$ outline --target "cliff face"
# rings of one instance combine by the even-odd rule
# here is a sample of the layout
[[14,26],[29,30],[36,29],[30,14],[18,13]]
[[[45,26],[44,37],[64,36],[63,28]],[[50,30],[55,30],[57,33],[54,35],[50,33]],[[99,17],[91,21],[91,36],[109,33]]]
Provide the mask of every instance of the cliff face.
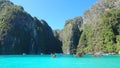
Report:
[[106,52],[112,52],[116,53],[120,51],[120,7],[120,0],[100,0],[97,2],[89,9],[84,13],[83,17],[76,17],[72,19],[67,20],[65,24],[64,29],[60,30],[52,30],[45,20],[38,20],[35,16],[34,18],[26,12],[24,11],[23,7],[15,5],[8,0],[0,0],[0,54],[24,54],[22,53],[31,54],[39,54],[43,53],[47,54],[54,53],[61,53],[68,54],[83,53],[87,53]]
[[[14,5],[14,4],[7,0],[3,0],[1,1],[0,2],[0,54],[20,54],[24,53],[31,54],[50,53],[61,52],[60,49],[62,48],[59,48],[60,46],[57,47],[55,42],[56,40],[53,34],[52,30],[47,23],[43,20],[39,20],[36,18],[31,17],[27,12],[25,12],[23,8],[19,6]],[[54,49],[56,48],[55,47],[59,49],[59,51]],[[58,42],[59,44],[59,41]]]
[[99,22],[101,18],[100,18],[103,13],[107,11],[109,11],[109,9],[115,8],[113,9],[118,9],[120,4],[120,0],[98,0],[95,4],[90,7],[90,9],[89,9],[85,12],[83,16],[83,20],[84,24],[88,23],[86,24],[93,23],[94,24]]
[[120,24],[119,18],[120,18],[119,14],[120,0],[100,0],[92,6],[91,7],[91,8],[84,13],[83,18],[83,23],[82,28],[83,26],[83,31],[80,39],[79,42],[77,49],[77,52],[94,53],[99,52],[113,52],[117,53],[120,49],[120,48],[118,40],[120,39],[119,36],[120,35],[119,31],[119,27],[118,27]]
[[13,4],[8,1],[5,2],[3,1],[0,2],[4,2],[0,4],[1,5],[0,18],[0,29],[1,27],[0,32],[0,53],[3,54],[7,54],[16,53],[14,54],[19,53],[17,54],[21,53],[26,52],[24,53],[29,53],[29,47],[31,46],[28,46],[32,44],[29,43],[31,40],[30,41],[31,37],[30,33],[33,27],[32,28],[33,22],[33,18],[28,14],[24,11],[22,7],[19,7]]
[[79,28],[83,22],[82,21],[82,17],[76,17],[76,18],[68,20],[67,20],[63,30],[61,30],[60,35],[60,39],[62,42],[62,47],[63,53],[68,54],[72,54],[76,53],[76,50],[78,43],[80,35],[81,32],[80,32]]

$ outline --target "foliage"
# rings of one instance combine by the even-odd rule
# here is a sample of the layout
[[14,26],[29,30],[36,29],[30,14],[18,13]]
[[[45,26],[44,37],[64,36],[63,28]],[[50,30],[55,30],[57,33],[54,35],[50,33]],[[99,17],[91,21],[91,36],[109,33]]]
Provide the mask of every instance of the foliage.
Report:
[[120,49],[120,45],[119,43],[120,39],[119,41],[120,36],[119,38],[120,32],[120,9],[111,9],[111,10],[104,12],[104,13],[100,18],[102,19],[98,22],[100,23],[95,24],[89,23],[91,24],[85,24],[84,26],[84,30],[80,38],[79,45],[78,44],[79,48],[78,46],[78,52],[82,50],[84,52],[88,52],[86,53],[91,52],[91,53],[98,52],[115,52],[115,53],[119,51]]
[[77,46],[79,41],[79,38],[81,33],[79,29],[79,26],[77,26],[82,24],[82,20],[81,17],[75,17],[77,18],[67,20],[64,28],[60,33],[60,37],[63,45],[62,48],[64,53],[67,54],[67,53],[74,54],[76,53]]
[[34,18],[26,12],[25,13],[24,9],[20,6],[15,5],[8,0],[0,0],[0,54],[20,54],[24,53],[29,54],[34,54],[47,53],[51,54],[49,53],[57,53],[55,52],[59,53],[62,52],[61,49],[61,42],[53,36],[52,30],[46,22],[47,21],[41,20],[36,19],[38,18]]

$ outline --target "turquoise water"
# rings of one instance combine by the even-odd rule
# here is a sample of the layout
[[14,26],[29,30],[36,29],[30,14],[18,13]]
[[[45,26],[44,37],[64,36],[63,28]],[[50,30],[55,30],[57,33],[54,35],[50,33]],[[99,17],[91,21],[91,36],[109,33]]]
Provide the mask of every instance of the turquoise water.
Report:
[[106,56],[98,58],[93,57],[89,55],[87,55],[82,58],[76,58],[71,55],[57,55],[57,58],[51,58],[51,56],[49,55],[26,55],[22,56],[18,55],[11,55],[7,56],[7,55],[5,56],[1,55],[0,58],[0,68],[120,68],[120,56],[117,55],[113,56]]

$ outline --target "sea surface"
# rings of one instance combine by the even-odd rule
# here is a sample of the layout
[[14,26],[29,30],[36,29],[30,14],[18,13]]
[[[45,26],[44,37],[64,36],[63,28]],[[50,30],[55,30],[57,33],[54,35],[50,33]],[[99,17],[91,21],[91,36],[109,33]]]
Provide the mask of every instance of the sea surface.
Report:
[[57,55],[57,57],[56,58],[52,58],[51,55],[0,55],[0,68],[120,68],[120,56],[118,55],[108,55],[100,57],[94,57],[91,55],[83,55],[85,56],[81,58],[77,58],[71,55]]

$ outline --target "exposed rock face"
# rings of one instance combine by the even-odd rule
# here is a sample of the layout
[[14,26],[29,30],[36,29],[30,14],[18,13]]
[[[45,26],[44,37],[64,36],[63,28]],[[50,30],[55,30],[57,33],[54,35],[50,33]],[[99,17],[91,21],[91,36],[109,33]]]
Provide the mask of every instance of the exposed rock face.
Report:
[[33,26],[33,21],[34,21],[32,17],[23,10],[22,7],[17,7],[19,6],[13,5],[11,2],[10,4],[8,0],[6,4],[6,2],[4,2],[1,4],[2,8],[0,12],[0,29],[1,27],[0,34],[0,51],[1,49],[0,53],[3,54],[18,54],[25,53],[29,53],[29,48],[31,44],[30,45],[31,37],[31,33],[30,35],[32,28],[33,30],[32,24]]
[[47,54],[54,53],[61,53],[63,52],[65,54],[75,54],[77,55],[85,53],[92,53],[94,54],[98,52],[118,53],[120,50],[120,7],[120,0],[100,0],[96,3],[88,10],[84,13],[83,17],[76,17],[73,19],[67,20],[66,22],[63,30],[52,30],[45,20],[38,20],[35,16],[34,18],[26,12],[24,11],[23,7],[15,5],[8,0],[0,0],[0,54],[38,54],[43,53]]
[[62,42],[60,40],[60,35],[59,37],[60,31],[61,30],[53,30],[53,33],[55,38],[55,42],[53,43],[55,43],[57,47],[55,47],[56,50],[55,51],[59,53],[63,53],[62,48]]
[[120,2],[120,0],[98,0],[95,4],[91,6],[91,8],[86,11],[83,16],[83,23],[86,24],[86,23],[89,24],[90,23],[94,24],[95,27],[95,23],[97,23],[101,20],[100,17],[104,12],[109,11],[109,9],[115,8],[119,8]]
[[[52,53],[58,52],[56,53],[61,53],[62,52],[61,47],[61,42],[55,38],[53,32],[51,28],[44,20],[40,20],[41,24],[42,22],[43,28],[43,33],[42,31],[43,35],[42,33],[43,41],[43,43],[45,47],[44,49],[46,50],[43,52],[49,53],[53,52]],[[46,42],[47,42],[47,43],[46,44]]]
[[67,20],[63,30],[60,32],[60,39],[62,42],[63,47],[62,45],[63,52],[65,54],[72,54],[76,53],[76,50],[78,43],[80,35],[81,32],[80,32],[79,28],[83,22],[82,21],[82,17],[76,17],[76,18],[68,20],[68,22]]
[[119,9],[120,5],[120,0],[100,0],[94,4],[91,8],[86,11],[83,16],[83,26],[82,24],[83,30],[82,35],[81,35],[77,49],[78,52],[92,53],[101,52],[113,52],[118,53],[118,52],[120,49],[119,45],[120,35],[119,29],[120,29],[119,25],[120,25],[119,12],[120,8]]
[[[12,3],[8,0],[4,0],[0,1],[0,54],[20,54],[24,53],[29,54],[34,54],[47,53],[51,53],[55,52],[53,53],[63,52],[59,49],[61,49],[59,45],[57,45],[56,40],[59,44],[60,41],[57,41],[54,36],[52,30],[47,23],[43,20],[39,20],[36,18],[31,17],[27,12],[25,12],[23,8],[19,6],[17,6]],[[57,49],[59,50],[56,50]]]
[[120,56],[120,51],[118,53]]

